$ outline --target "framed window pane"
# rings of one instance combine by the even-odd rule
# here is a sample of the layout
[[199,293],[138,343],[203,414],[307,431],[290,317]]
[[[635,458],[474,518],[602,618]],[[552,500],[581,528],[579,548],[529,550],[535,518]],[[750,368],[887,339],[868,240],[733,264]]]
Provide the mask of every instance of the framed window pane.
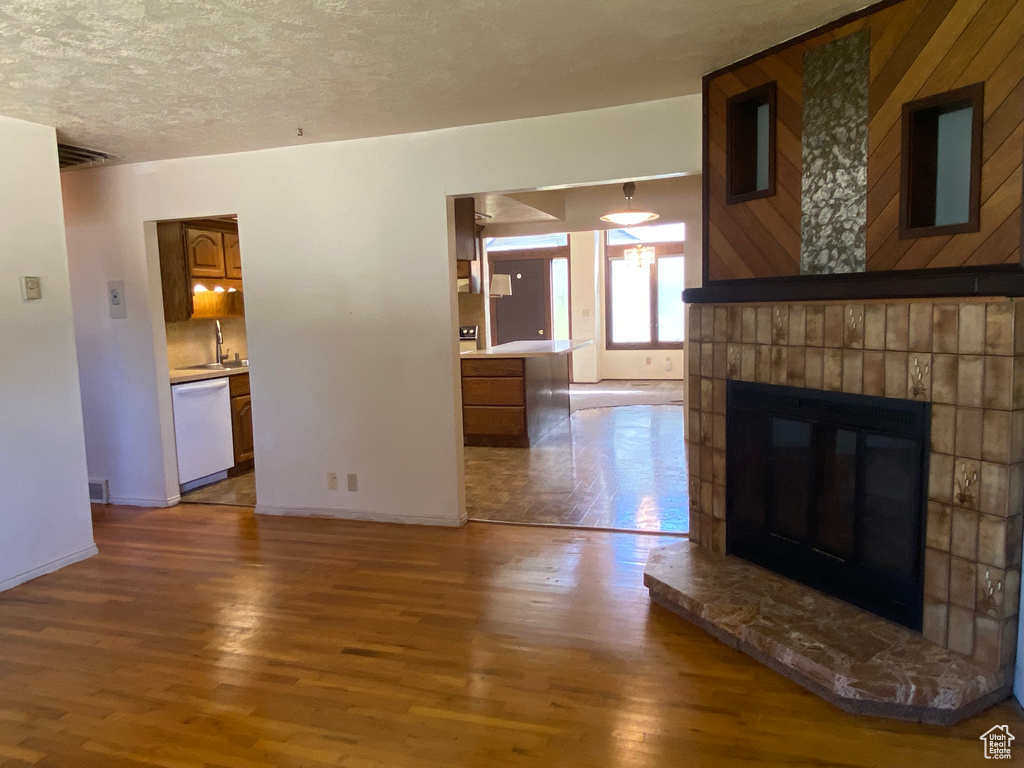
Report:
[[568,235],[564,232],[555,234],[505,237],[494,237],[485,239],[485,246],[488,251],[524,250],[540,248],[568,246]]
[[607,244],[612,246],[621,245],[630,245],[640,243],[684,242],[685,238],[685,223],[671,224],[641,226],[624,229],[608,230],[607,235]]
[[628,264],[622,259],[609,260],[609,278],[611,282],[611,342],[617,344],[651,343],[651,296],[650,267],[639,268]]
[[685,265],[683,256],[668,256],[657,258],[658,317],[658,342],[663,343],[683,342],[685,338],[685,309],[682,299],[682,292],[685,286]]
[[569,264],[567,258],[554,258],[552,262],[552,314],[553,332],[552,339],[557,340],[570,340],[569,304],[570,289],[569,284]]

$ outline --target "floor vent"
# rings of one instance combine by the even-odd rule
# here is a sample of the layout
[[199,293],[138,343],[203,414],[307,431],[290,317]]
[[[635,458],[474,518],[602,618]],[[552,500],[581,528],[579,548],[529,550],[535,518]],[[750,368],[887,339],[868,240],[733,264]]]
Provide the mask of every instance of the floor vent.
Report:
[[71,145],[58,143],[59,164],[61,169],[84,167],[106,163],[113,158],[113,156],[99,151]]
[[106,480],[90,480],[88,484],[90,501],[96,503],[109,503],[109,482]]

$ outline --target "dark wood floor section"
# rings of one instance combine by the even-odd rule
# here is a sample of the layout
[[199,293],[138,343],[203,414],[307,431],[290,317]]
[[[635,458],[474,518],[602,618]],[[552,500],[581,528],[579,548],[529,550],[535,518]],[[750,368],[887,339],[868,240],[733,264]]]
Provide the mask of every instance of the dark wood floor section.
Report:
[[461,529],[406,527],[311,519],[257,518],[250,510],[189,505],[168,510],[96,509],[99,556],[0,594],[0,766],[165,766],[169,768],[307,766],[378,768],[478,766],[960,766],[982,764],[980,734],[998,722],[1024,733],[1014,709],[1007,703],[951,730],[848,716],[743,655],[730,650],[671,613],[650,605],[640,577],[648,551],[668,540],[654,536],[471,524]]

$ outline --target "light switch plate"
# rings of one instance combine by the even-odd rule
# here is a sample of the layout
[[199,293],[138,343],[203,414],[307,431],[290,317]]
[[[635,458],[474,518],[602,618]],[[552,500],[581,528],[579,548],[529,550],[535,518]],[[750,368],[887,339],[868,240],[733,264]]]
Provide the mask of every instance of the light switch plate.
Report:
[[41,279],[37,276],[23,276],[21,279],[21,288],[23,300],[37,300],[42,298],[41,285]]
[[124,281],[108,281],[108,300],[110,316],[111,319],[126,319],[127,313],[125,299],[125,286]]

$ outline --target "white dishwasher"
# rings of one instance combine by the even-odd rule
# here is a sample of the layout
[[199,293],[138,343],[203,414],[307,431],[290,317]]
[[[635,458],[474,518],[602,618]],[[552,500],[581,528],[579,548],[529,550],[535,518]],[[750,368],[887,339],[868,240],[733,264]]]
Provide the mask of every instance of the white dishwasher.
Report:
[[172,397],[179,479],[179,483],[184,486],[196,480],[224,472],[234,465],[234,457],[229,383],[226,377],[181,384],[172,386]]

